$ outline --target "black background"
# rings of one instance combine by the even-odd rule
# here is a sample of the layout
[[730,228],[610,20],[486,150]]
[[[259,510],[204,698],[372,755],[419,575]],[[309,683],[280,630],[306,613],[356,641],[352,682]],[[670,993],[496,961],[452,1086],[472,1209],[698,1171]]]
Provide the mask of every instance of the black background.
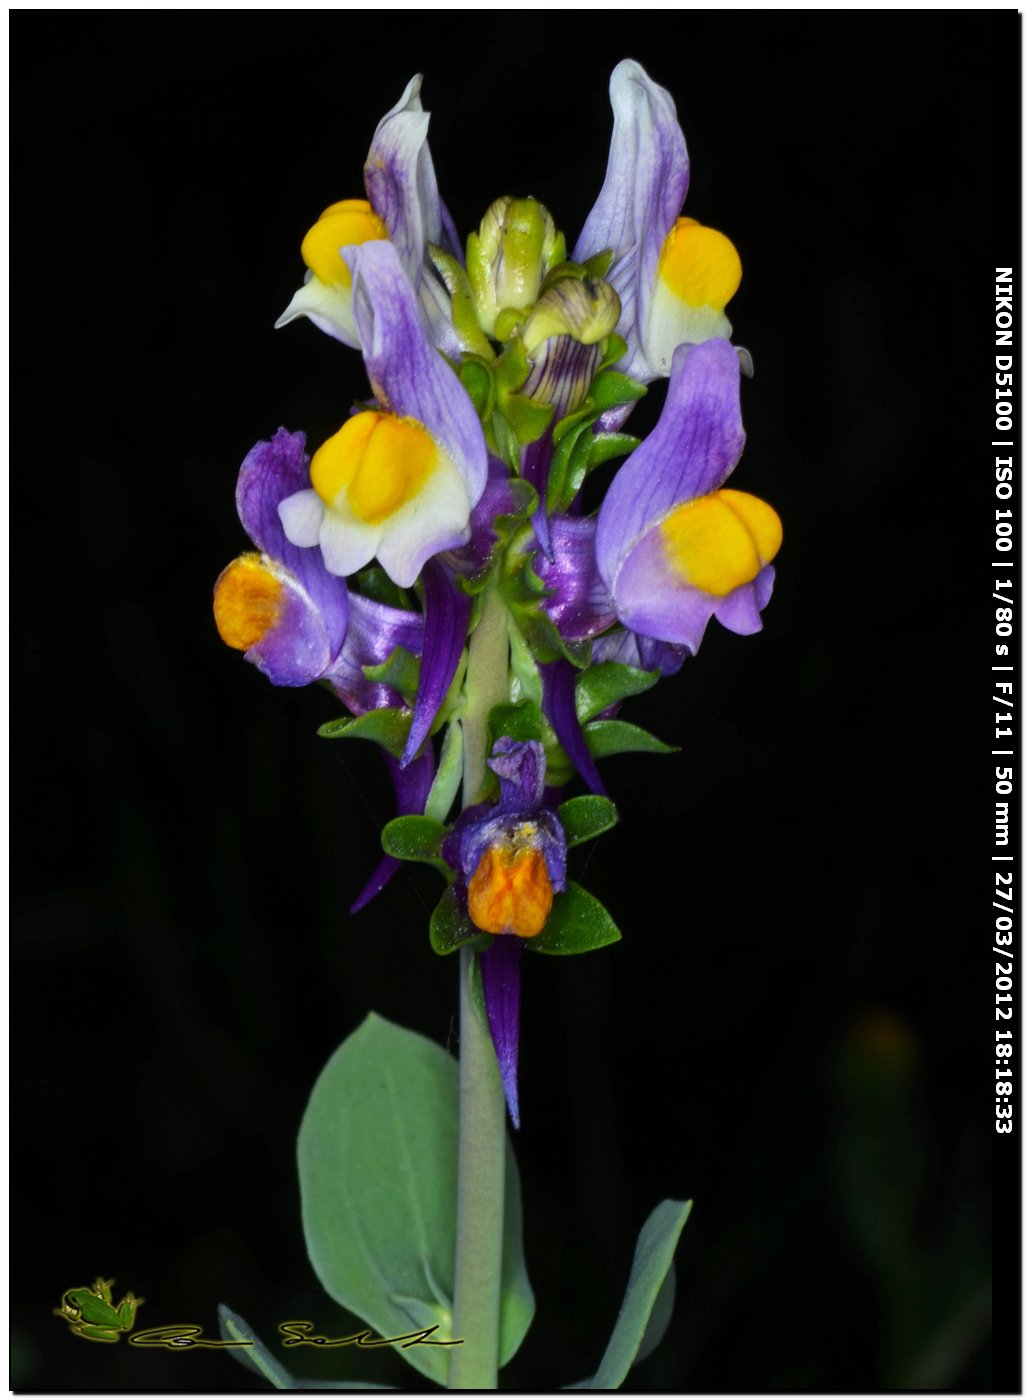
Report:
[[[217,640],[209,609],[215,575],[246,543],[232,508],[236,471],[249,445],[284,424],[321,441],[364,387],[359,358],[303,323],[271,330],[300,279],[299,239],[325,204],[361,192],[360,168],[375,123],[420,70],[440,188],[465,233],[498,193],[534,193],[573,239],[603,179],[609,135],[608,72],[630,54],[675,95],[693,164],[686,212],[731,234],[746,270],[731,317],[757,368],[742,397],[750,445],[733,484],[772,500],[786,523],[776,591],[761,636],[740,639],[712,624],[698,658],[627,712],[682,747],[674,758],[621,757],[606,764],[623,825],[598,843],[584,877],[625,929],[619,946],[581,959],[532,959],[524,990],[521,1161],[537,1319],[504,1384],[547,1389],[592,1373],[613,1324],[639,1226],[661,1197],[695,1197],[680,1251],[677,1313],[663,1347],[635,1374],[644,1389],[735,1390],[1018,1386],[1018,1140],[993,1136],[990,922],[992,269],[1015,261],[1019,31],[1012,13],[696,13],[582,12],[23,13],[15,16],[12,534],[15,545],[14,1385],[24,1390],[242,1390],[249,1376],[227,1356],[86,1345],[49,1314],[63,1290],[104,1274],[148,1299],[139,1321],[215,1323],[224,1300],[269,1337],[282,1317],[311,1317],[341,1334],[349,1321],[323,1295],[304,1254],[294,1157],[295,1129],[320,1066],[370,1008],[454,1047],[455,967],[427,947],[433,873],[404,874],[357,920],[344,912],[372,863],[391,798],[376,752],[315,737],[334,707],[322,690],[278,691]],[[421,1385],[398,1358],[342,1352],[295,1359],[298,1370]],[[989,1311],[993,1229],[1006,1269],[997,1274],[994,1372]],[[1005,1187],[992,1200],[993,1153],[1006,1164]],[[653,422],[663,393],[656,385],[637,421]]]

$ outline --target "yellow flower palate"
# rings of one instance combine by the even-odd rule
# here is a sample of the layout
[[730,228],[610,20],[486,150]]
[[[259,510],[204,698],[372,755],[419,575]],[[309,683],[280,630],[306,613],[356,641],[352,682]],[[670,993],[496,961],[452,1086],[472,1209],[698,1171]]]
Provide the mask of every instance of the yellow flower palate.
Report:
[[427,431],[415,421],[376,411],[367,411],[354,416],[314,454],[311,464],[311,484],[326,505],[333,506],[343,491],[351,513],[366,524],[380,524],[417,495],[438,464],[439,450]]
[[782,542],[781,520],[771,506],[750,494],[729,489],[723,489],[676,508],[659,527],[671,567],[681,580],[714,596],[724,596],[736,588],[755,579],[761,568],[774,558]]
[[239,557],[222,572],[215,587],[214,602],[215,623],[222,640],[230,647],[244,652],[255,645],[278,624],[283,606],[283,586],[263,563],[259,554],[249,553]]
[[659,275],[676,297],[693,307],[708,306],[722,312],[739,287],[742,273],[740,258],[734,246],[726,236],[689,218],[683,217],[678,219],[665,240],[659,259]]
[[468,885],[468,913],[476,927],[493,934],[512,934],[524,938],[536,937],[542,930],[552,909],[553,891],[543,852],[535,847],[515,842],[496,844],[485,851]]
[[375,214],[367,200],[350,199],[337,202],[326,209],[306,235],[301,246],[301,254],[306,265],[321,282],[329,286],[351,287],[351,273],[339,253],[340,247],[388,238],[388,232],[382,220]]

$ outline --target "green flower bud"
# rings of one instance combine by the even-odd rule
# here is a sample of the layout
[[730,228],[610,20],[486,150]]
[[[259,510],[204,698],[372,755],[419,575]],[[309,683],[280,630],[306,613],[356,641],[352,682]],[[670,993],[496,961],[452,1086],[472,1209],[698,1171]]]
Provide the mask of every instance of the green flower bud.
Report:
[[488,210],[477,235],[470,234],[467,246],[467,271],[481,328],[490,337],[495,338],[497,317],[505,310],[517,313],[529,310],[535,303],[543,280],[550,269],[560,263],[566,254],[563,235],[558,233],[549,212],[534,199],[514,199],[508,196],[495,201]]
[[566,335],[586,345],[597,344],[614,332],[620,318],[621,306],[617,293],[609,283],[570,276],[562,277],[544,292],[525,323],[522,334],[524,347],[530,355],[545,341],[555,336]]

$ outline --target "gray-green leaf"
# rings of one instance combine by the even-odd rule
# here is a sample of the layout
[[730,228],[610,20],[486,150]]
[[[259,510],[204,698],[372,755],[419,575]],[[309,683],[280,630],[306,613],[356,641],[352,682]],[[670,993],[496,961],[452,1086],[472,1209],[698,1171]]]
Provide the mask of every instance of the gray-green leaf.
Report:
[[551,911],[542,932],[527,942],[528,949],[546,954],[569,955],[579,954],[619,941],[621,935],[609,913],[594,895],[570,880],[565,891],[555,896]]
[[[298,1146],[304,1232],[312,1265],[329,1295],[383,1337],[397,1336],[438,1323],[440,1340],[452,1339],[458,1109],[458,1064],[434,1043],[372,1014],[336,1051],[316,1083],[301,1126]],[[533,1316],[534,1301],[523,1258],[520,1189],[516,1163],[507,1143],[499,1365],[505,1364],[519,1348]],[[418,1346],[398,1350],[406,1360],[439,1385],[446,1385],[450,1348]]]
[[639,726],[618,720],[597,720],[587,725],[583,732],[590,751],[595,758],[602,758],[628,752],[644,752],[662,754],[669,754],[677,751],[675,746],[667,744]]
[[327,1389],[390,1390],[395,1388],[371,1382],[304,1380],[294,1378],[260,1340],[245,1320],[222,1303],[219,1307],[220,1334],[223,1340],[233,1342],[250,1342],[249,1346],[232,1347],[231,1352],[244,1366],[260,1375],[278,1389]]
[[331,739],[348,738],[359,738],[376,742],[397,758],[401,757],[409,731],[412,716],[411,711],[395,708],[377,708],[357,717],[344,717],[322,724],[317,731],[319,736]]
[[578,719],[583,724],[593,719],[603,711],[629,697],[646,691],[656,684],[660,674],[614,662],[600,662],[581,672],[576,679],[575,701]]
[[609,799],[598,795],[587,794],[570,798],[559,805],[558,814],[566,836],[568,847],[573,847],[588,841],[611,829],[618,822],[618,814],[615,806]]
[[445,833],[444,825],[430,817],[421,815],[405,815],[393,819],[384,826],[381,839],[383,850],[389,855],[400,860],[421,862],[430,864],[448,877],[452,874],[449,867],[440,855]]
[[673,1300],[673,1282],[666,1286],[666,1279],[672,1278],[673,1258],[681,1232],[690,1214],[692,1203],[666,1200],[653,1211],[640,1233],[624,1298],[610,1341],[595,1376],[567,1388],[580,1389],[619,1389],[632,1365],[649,1353],[662,1337],[659,1322],[666,1328]]

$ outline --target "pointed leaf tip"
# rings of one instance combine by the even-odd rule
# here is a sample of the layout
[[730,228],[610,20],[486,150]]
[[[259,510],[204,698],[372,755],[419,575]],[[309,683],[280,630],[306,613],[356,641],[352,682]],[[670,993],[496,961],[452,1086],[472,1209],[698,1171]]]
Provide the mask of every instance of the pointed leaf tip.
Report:
[[673,1282],[665,1289],[667,1279],[672,1278],[673,1258],[681,1233],[692,1209],[692,1201],[665,1200],[653,1211],[640,1232],[625,1294],[611,1338],[595,1376],[568,1389],[619,1389],[632,1365],[649,1354],[661,1338],[669,1320],[673,1296]]

